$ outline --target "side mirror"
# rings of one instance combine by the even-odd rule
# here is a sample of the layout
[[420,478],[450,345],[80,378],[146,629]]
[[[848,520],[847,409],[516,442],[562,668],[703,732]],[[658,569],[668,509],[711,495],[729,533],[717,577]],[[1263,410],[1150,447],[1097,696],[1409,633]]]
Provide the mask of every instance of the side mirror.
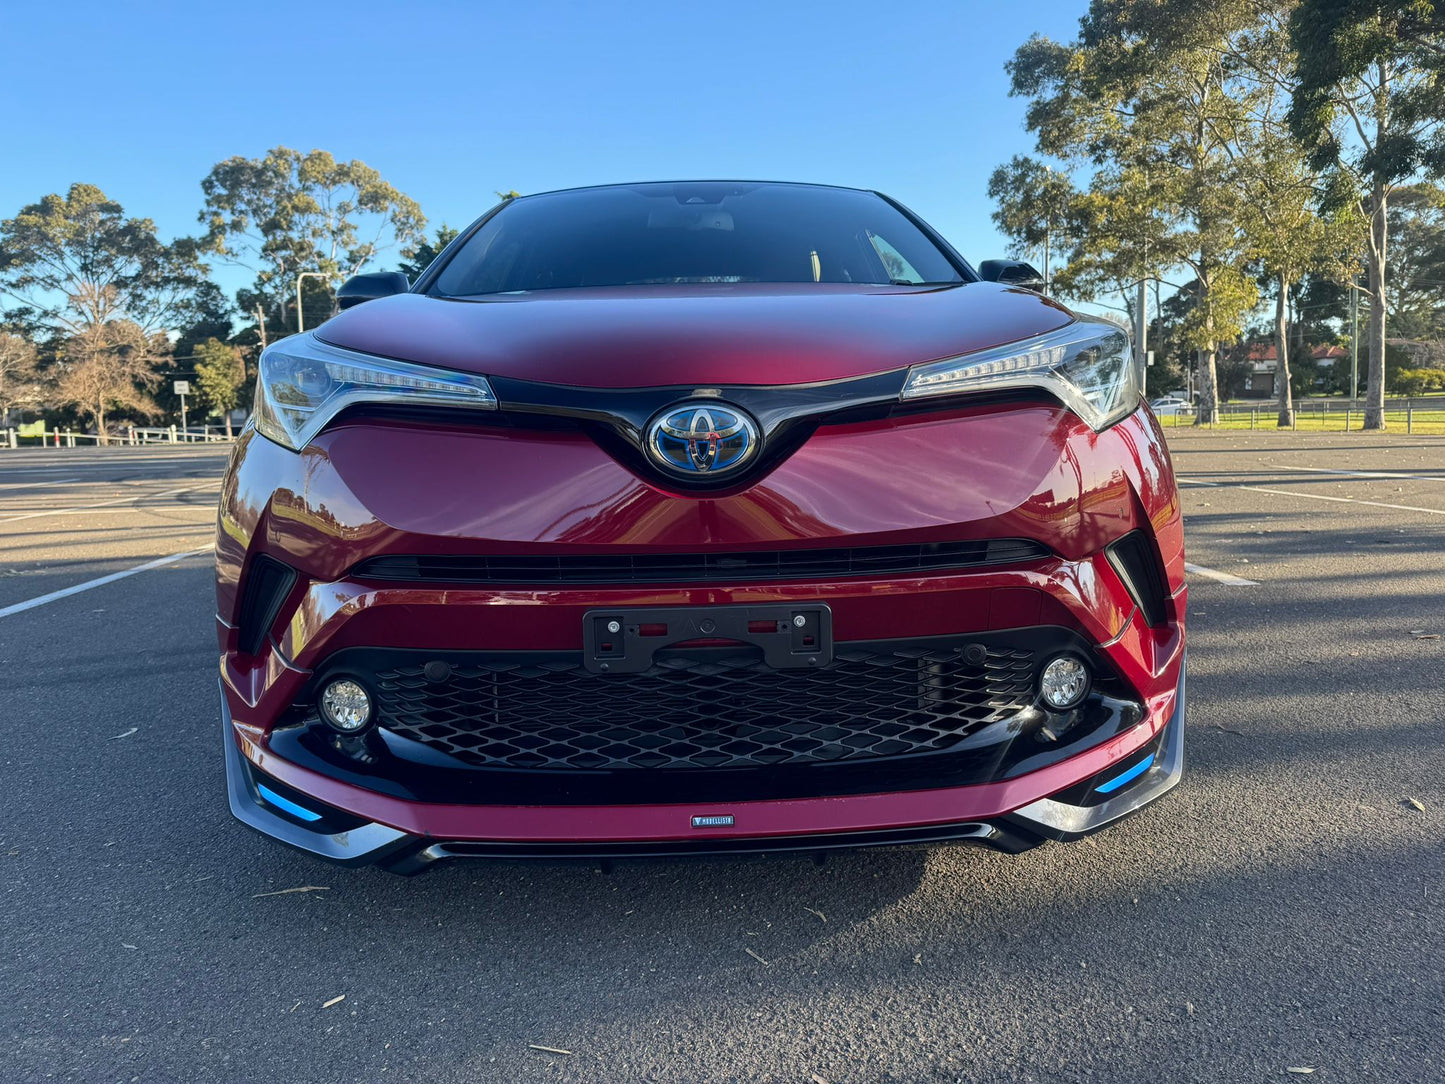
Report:
[[1007,285],[1032,288],[1042,286],[1044,281],[1039,271],[1027,262],[1018,260],[995,259],[982,261],[979,266],[979,272],[984,281],[992,281]]
[[391,271],[358,274],[347,280],[337,292],[337,304],[340,309],[345,310],[363,302],[407,292],[410,288],[409,278],[402,272]]

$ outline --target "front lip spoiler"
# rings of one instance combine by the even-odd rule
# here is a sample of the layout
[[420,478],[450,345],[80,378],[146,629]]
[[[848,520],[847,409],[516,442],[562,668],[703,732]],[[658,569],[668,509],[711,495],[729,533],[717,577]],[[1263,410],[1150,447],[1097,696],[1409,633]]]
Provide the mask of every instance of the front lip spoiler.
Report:
[[[1050,797],[1037,800],[1014,811],[1006,818],[1027,831],[1060,841],[1075,840],[1098,831],[1135,812],[1171,791],[1181,780],[1184,763],[1184,728],[1187,657],[1182,661],[1173,712],[1158,740],[1158,752],[1149,768],[1114,796],[1088,805],[1073,804]],[[1097,786],[1091,791],[1095,796],[1104,791]],[[1113,769],[1101,775],[1114,775]]]
[[1150,769],[1116,795],[1092,805],[1077,805],[1051,798],[1040,799],[999,818],[898,828],[770,837],[712,837],[693,840],[574,842],[450,841],[424,838],[375,822],[346,819],[333,823],[324,815],[312,828],[272,808],[258,792],[256,774],[238,747],[224,695],[220,702],[230,808],[236,818],[260,833],[318,857],[344,865],[377,865],[402,875],[422,872],[443,859],[466,858],[605,861],[619,859],[701,857],[731,855],[796,854],[818,855],[831,850],[886,846],[962,843],[985,846],[1008,853],[1019,853],[1048,840],[1070,841],[1091,834],[1137,811],[1173,789],[1182,777],[1185,704],[1185,667],[1181,669],[1174,710],[1159,739],[1160,754]]
[[272,810],[259,793],[254,774],[244,759],[237,744],[229,710],[223,693],[221,697],[222,731],[230,809],[235,818],[264,835],[321,858],[344,865],[365,865],[380,862],[395,851],[407,849],[414,838],[397,829],[374,822],[349,823],[339,828],[327,824],[324,818],[313,828],[304,826],[298,821]]

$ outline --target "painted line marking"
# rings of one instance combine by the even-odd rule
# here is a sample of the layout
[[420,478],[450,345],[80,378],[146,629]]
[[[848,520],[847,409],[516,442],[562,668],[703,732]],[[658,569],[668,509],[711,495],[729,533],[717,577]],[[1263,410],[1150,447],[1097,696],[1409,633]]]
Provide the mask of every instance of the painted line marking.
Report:
[[[183,509],[210,512],[215,512],[209,503],[203,505],[190,502],[175,501],[162,504],[149,504],[139,505],[133,508],[125,507],[112,507],[91,509],[86,512],[87,516],[99,516],[108,514],[123,515],[134,513]],[[138,526],[150,526],[146,524]]]
[[156,559],[138,566],[88,581],[0,609],[0,618],[22,612],[92,589],[102,586],[139,573],[168,565],[183,559],[209,552],[214,548],[214,544],[198,549],[187,551]]
[[1351,498],[1273,489],[1261,487],[1243,485],[1236,488],[1275,495],[1341,503],[1350,503],[1400,510],[1425,513],[1445,516],[1445,510],[1372,501]]
[[[1356,504],[1445,516],[1445,510],[1343,497],[1276,489],[1237,483],[1218,483],[1175,477],[1178,484],[1238,489],[1304,499]],[[1445,480],[1411,475],[1380,475],[1361,475],[1372,477],[1406,478],[1424,480]],[[1287,468],[1303,470],[1325,470],[1320,468]],[[1354,474],[1359,472],[1339,471],[1330,473]]]
[[0,519],[0,524],[10,523],[48,516],[73,514],[151,498],[171,497],[183,493],[209,487],[205,485],[194,485],[164,492],[131,494],[123,497],[90,505],[58,509],[48,509]]
[[1186,572],[1202,576],[1230,586],[1260,586],[1259,582],[1247,579],[1209,568],[1186,562],[1185,566]]
[[1445,481],[1445,476],[1436,476],[1394,472],[1379,472],[1283,465],[1277,465],[1276,469],[1364,478],[1431,481]]
[[79,481],[79,478],[72,477],[56,480],[37,482],[20,482],[0,483],[0,489],[30,489],[47,487]]

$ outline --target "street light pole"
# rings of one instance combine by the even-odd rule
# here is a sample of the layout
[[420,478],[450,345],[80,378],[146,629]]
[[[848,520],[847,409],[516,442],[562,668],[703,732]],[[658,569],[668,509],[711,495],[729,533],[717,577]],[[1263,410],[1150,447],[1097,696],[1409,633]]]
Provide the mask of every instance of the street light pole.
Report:
[[329,280],[330,275],[323,272],[302,272],[297,275],[295,288],[296,293],[298,328],[298,334],[304,331],[304,324],[302,308],[302,281],[307,277],[316,277]]

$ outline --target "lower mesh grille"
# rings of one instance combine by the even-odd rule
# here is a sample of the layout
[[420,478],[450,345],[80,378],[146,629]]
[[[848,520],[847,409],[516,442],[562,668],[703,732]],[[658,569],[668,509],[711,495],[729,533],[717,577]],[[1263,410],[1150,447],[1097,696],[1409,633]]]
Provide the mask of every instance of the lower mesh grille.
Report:
[[500,655],[465,664],[426,663],[374,672],[381,726],[474,765],[540,771],[708,769],[881,759],[948,751],[981,727],[1017,713],[1032,701],[1035,654],[1019,647],[935,644],[880,650],[839,645],[832,663],[817,670],[773,671],[754,654],[721,649],[663,652],[650,670],[634,675],[595,675],[570,656],[516,663]]

